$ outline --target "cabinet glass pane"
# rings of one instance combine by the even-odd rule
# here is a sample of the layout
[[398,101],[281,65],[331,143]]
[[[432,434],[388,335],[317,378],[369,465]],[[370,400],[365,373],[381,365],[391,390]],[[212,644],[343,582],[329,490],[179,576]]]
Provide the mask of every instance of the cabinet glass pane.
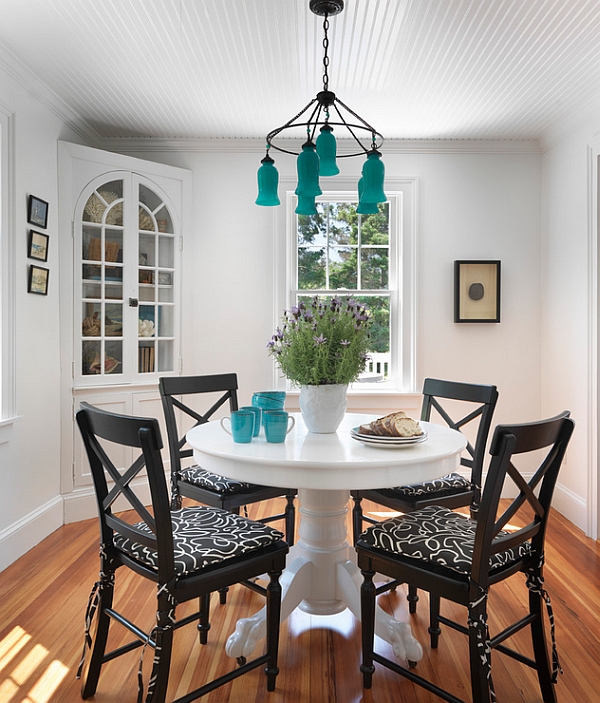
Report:
[[93,375],[98,373],[93,367],[95,360],[100,358],[101,352],[101,342],[97,341],[91,342],[85,340],[82,344],[82,375]]
[[97,261],[101,261],[101,242],[102,228],[100,227],[84,226],[82,233],[82,257],[84,260]]
[[[158,300],[160,302],[174,302],[174,289],[172,285],[160,285],[161,274],[159,271],[159,277]],[[172,281],[172,273],[168,273]]]
[[156,214],[157,225],[158,227],[158,231],[162,233],[173,233],[174,231],[173,225],[170,214],[167,208],[164,205]]
[[173,268],[174,264],[174,237],[159,236],[159,260],[158,265],[164,267]]
[[139,229],[142,230],[152,231],[156,231],[155,221],[153,216],[150,211],[146,208],[140,205],[139,210]]
[[157,372],[163,372],[172,371],[174,368],[174,361],[173,356],[174,342],[171,340],[158,340],[157,344],[158,346],[158,357]]
[[160,306],[158,310],[158,337],[170,337],[174,336],[174,308],[171,306]]
[[101,313],[102,307],[101,303],[93,303],[83,302],[82,323],[82,333],[84,337],[97,337],[101,336]]
[[141,204],[145,205],[147,209],[151,212],[155,211],[162,205],[162,201],[160,197],[153,191],[149,188],[143,184],[140,184],[139,189],[139,200]]
[[156,240],[155,235],[145,234],[140,233],[139,238],[139,260],[138,262],[140,266],[148,266],[152,267],[156,265],[155,248],[155,242]]
[[139,300],[145,302],[155,302],[155,290],[154,286],[150,285],[140,285],[138,295]]
[[100,283],[92,283],[84,281],[83,284],[83,297],[89,299],[97,299],[101,298],[102,290]]
[[117,374],[122,373],[123,347],[122,341],[105,341],[104,374]]
[[154,341],[140,341],[138,347],[138,373],[152,373],[155,369],[155,350]]
[[139,305],[138,312],[138,336],[142,338],[147,337],[153,337],[156,331],[155,324],[155,309],[154,305]]
[[120,304],[106,304],[105,309],[105,316],[104,320],[105,328],[105,336],[123,336],[123,306]]

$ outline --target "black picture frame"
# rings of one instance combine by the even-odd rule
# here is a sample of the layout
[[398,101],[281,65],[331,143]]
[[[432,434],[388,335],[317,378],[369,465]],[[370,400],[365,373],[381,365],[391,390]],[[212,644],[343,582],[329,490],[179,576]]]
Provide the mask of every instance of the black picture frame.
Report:
[[31,258],[46,262],[48,258],[49,235],[31,230],[30,229],[29,234],[28,257]]
[[49,269],[35,265],[30,265],[29,269],[28,286],[28,292],[30,293],[42,295],[47,295],[48,291]]
[[49,203],[35,196],[31,195],[30,194],[28,204],[28,216],[27,214],[28,223],[45,229],[47,228],[48,212]]
[[500,260],[455,260],[454,265],[454,323],[500,323],[501,264]]

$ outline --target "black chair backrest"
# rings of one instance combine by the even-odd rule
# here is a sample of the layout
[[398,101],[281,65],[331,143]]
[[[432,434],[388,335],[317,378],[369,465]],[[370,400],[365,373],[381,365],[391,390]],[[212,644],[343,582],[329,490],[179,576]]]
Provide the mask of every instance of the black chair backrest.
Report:
[[[163,377],[159,379],[159,387],[165,416],[172,473],[178,471],[181,467],[181,459],[193,456],[193,450],[187,445],[185,433],[181,434],[176,415],[176,408],[192,419],[195,426],[208,422],[217,410],[228,401],[230,413],[238,409],[237,391],[238,387],[237,375],[233,373],[224,374],[176,377]],[[201,413],[180,400],[177,396],[206,394],[204,393],[221,393],[206,411]]]
[[[94,483],[100,522],[101,544],[108,553],[115,552],[114,533],[118,533],[124,537],[157,551],[159,582],[168,582],[174,572],[174,562],[169,497],[161,455],[162,443],[158,421],[153,418],[132,417],[111,413],[82,402],[76,416],[89,461]],[[116,467],[109,455],[110,449],[107,442],[120,447],[129,447],[142,450],[131,466],[127,468]],[[146,508],[144,499],[138,493],[141,483],[136,490],[134,480],[145,467],[151,494],[152,511]],[[122,495],[134,511],[131,523],[114,514],[112,509],[115,502]],[[141,520],[151,529],[150,533],[135,526]],[[115,484],[111,489],[107,482],[107,474]]]
[[[575,424],[569,417],[569,412],[565,411],[558,416],[542,421],[522,424],[497,426],[490,447],[491,461],[478,515],[472,572],[473,579],[482,587],[486,586],[490,556],[526,542],[531,543],[531,558],[534,564],[542,560],[547,522],[554,490],[563,458]],[[503,488],[509,476],[517,486],[518,494],[500,516],[499,503]],[[534,458],[539,466],[527,481],[525,475],[531,474],[531,463]],[[515,529],[515,518],[528,522],[522,527]],[[514,464],[518,461],[524,464],[525,476]],[[501,530],[506,530],[509,534],[498,536]]]
[[[487,440],[489,433],[494,412],[498,398],[497,386],[466,383],[428,378],[423,383],[423,400],[421,416],[421,420],[430,421],[433,409],[440,415],[450,428],[462,431],[469,423],[478,421],[476,436],[474,446],[468,440],[466,450],[469,454],[461,456],[461,465],[471,468],[471,481],[476,487],[474,502],[478,503]],[[449,404],[444,404],[444,400],[451,401],[461,401],[466,403],[475,404],[476,407],[469,406],[469,412],[455,420],[451,415]]]

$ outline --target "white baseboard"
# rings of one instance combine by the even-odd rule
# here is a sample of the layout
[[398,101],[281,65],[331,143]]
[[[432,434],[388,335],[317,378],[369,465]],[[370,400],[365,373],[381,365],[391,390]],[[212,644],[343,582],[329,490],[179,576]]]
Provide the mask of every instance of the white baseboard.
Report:
[[585,533],[587,534],[587,515],[588,507],[584,498],[571,491],[559,483],[557,483],[554,494],[552,504],[552,509],[557,511]]
[[[63,496],[64,506],[64,524],[67,524],[97,517],[98,515],[95,493],[92,486],[86,488],[74,491],[73,493]],[[136,487],[136,493],[140,499],[144,501],[147,506],[151,503],[149,487],[146,478],[139,479],[144,485]],[[115,501],[113,508],[115,512],[131,508],[130,504],[122,497]],[[132,485],[136,484],[135,480]]]
[[57,529],[63,525],[63,499],[61,495],[43,505],[33,512],[14,523],[0,533],[0,572],[6,568]]

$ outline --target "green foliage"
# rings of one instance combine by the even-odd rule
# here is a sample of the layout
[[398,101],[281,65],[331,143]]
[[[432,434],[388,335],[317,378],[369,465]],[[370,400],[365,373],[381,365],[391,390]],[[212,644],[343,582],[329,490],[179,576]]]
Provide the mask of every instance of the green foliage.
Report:
[[316,295],[309,303],[301,302],[284,313],[282,327],[278,328],[267,346],[285,376],[295,385],[315,385],[348,384],[356,380],[365,367],[368,356],[369,334],[371,319],[366,307],[352,297],[320,299]]

